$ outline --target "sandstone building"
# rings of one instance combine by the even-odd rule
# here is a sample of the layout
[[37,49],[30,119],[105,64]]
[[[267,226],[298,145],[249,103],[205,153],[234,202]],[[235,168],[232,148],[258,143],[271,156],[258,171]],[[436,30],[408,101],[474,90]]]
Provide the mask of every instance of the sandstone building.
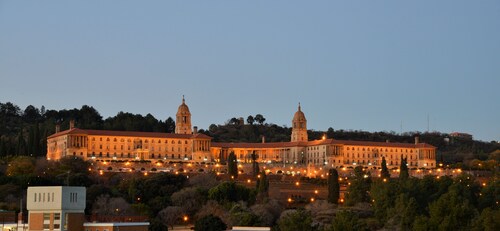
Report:
[[259,162],[336,167],[362,166],[369,167],[380,167],[382,158],[385,157],[388,167],[398,167],[402,157],[406,157],[409,168],[434,168],[436,160],[436,148],[431,145],[419,142],[417,136],[414,143],[375,142],[325,139],[309,141],[307,133],[307,121],[300,104],[292,120],[292,132],[290,142],[248,143],[217,143],[211,142],[211,137],[197,132],[197,128],[192,129],[190,111],[183,98],[176,115],[176,126],[175,133],[136,132],[124,131],[89,130],[75,128],[74,123],[70,123],[70,129],[62,132],[56,129],[56,133],[47,138],[47,158],[56,160],[66,156],[76,156],[84,159],[111,160],[131,160],[211,162],[216,162],[226,158],[230,152],[234,152],[240,162],[248,162],[252,153],[257,153]]

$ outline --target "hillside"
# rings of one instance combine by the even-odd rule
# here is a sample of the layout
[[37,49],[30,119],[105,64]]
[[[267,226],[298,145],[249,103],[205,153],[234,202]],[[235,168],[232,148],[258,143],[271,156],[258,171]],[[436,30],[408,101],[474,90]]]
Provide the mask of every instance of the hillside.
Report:
[[[46,110],[43,106],[39,109],[31,105],[22,110],[16,105],[10,102],[0,103],[0,157],[22,155],[45,156],[46,152],[46,137],[54,133],[56,123],[60,124],[62,130],[67,129],[71,119],[76,120],[77,127],[85,129],[94,129],[157,132],[173,132],[175,128],[175,121],[170,117],[163,121],[157,119],[149,113],[145,116],[124,112],[120,112],[115,116],[104,119],[95,108],[85,105],[79,109],[61,110]],[[376,141],[383,142],[388,141],[410,143],[414,142],[414,137],[418,135],[421,141],[436,146],[438,150],[438,160],[447,163],[466,162],[474,159],[483,160],[488,159],[490,153],[500,150],[500,144],[493,142],[486,142],[454,138],[445,133],[433,132],[429,133],[409,132],[402,134],[397,134],[393,132],[372,132],[352,130],[336,130],[330,128],[325,131],[308,131],[309,140],[321,139],[324,135],[329,138],[344,140]],[[270,123],[264,123],[265,118],[258,113],[255,117],[249,116],[245,125],[242,119],[230,118],[226,124],[220,125],[211,124],[208,129],[200,129],[200,132],[213,137],[213,142],[261,142],[263,136],[266,142],[281,142],[290,140],[291,128]]]

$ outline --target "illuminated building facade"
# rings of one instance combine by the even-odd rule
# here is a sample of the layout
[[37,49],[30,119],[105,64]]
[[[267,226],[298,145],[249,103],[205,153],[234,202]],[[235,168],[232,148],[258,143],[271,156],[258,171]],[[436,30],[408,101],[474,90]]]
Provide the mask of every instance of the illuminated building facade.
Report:
[[307,134],[307,121],[300,105],[292,120],[292,132],[290,142],[265,142],[264,137],[261,143],[219,143],[211,142],[211,137],[197,132],[196,126],[191,130],[191,115],[183,97],[183,99],[176,115],[177,121],[175,133],[133,132],[125,131],[88,130],[75,128],[74,123],[70,123],[70,130],[58,132],[48,137],[48,143],[47,158],[56,160],[66,156],[75,156],[87,159],[110,160],[158,160],[204,162],[216,162],[226,158],[230,152],[234,152],[239,162],[250,162],[252,153],[257,154],[259,162],[338,167],[359,166],[370,167],[380,167],[381,159],[385,157],[388,167],[398,167],[401,162],[401,157],[407,158],[408,168],[434,168],[436,161],[436,148],[431,145],[419,142],[417,136],[414,143],[373,142],[326,139],[309,141]]

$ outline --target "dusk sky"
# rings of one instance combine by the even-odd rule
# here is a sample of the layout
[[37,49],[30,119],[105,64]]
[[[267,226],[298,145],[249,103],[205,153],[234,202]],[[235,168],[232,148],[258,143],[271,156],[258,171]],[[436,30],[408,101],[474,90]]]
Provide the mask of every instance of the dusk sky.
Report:
[[464,1],[457,0],[383,1],[99,1],[0,1],[0,102],[13,102],[23,109],[29,105],[51,109],[80,108],[84,104],[94,106],[104,118],[115,115],[120,111],[143,114],[150,113],[160,120],[174,116],[184,94],[191,111],[193,124],[205,130],[211,123],[222,124],[232,117],[262,114],[268,123],[289,126],[299,101],[308,121],[308,129],[320,130],[333,129],[401,132],[414,131],[426,131],[428,117],[430,131],[471,133],[477,139],[487,141],[500,139],[500,0]]

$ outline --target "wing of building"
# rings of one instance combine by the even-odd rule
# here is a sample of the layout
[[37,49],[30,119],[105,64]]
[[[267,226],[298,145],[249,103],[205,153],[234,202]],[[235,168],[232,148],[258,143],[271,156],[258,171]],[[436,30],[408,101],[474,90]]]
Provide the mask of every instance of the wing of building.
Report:
[[176,133],[137,132],[127,131],[90,130],[75,128],[74,123],[70,123],[70,129],[61,132],[58,128],[55,133],[47,138],[47,159],[57,160],[65,156],[75,156],[85,159],[112,160],[153,160],[207,162],[217,162],[228,157],[229,152],[234,152],[240,162],[250,162],[252,153],[257,154],[259,162],[338,167],[356,166],[379,167],[383,156],[386,160],[387,166],[399,167],[401,157],[405,157],[410,168],[434,168],[436,161],[436,148],[431,145],[419,142],[417,136],[414,143],[404,143],[357,141],[328,139],[309,141],[307,135],[307,121],[300,105],[292,120],[292,133],[290,142],[272,142],[266,143],[263,138],[262,143],[219,143],[211,142],[211,137],[197,132],[197,128],[191,129],[191,115],[183,97],[182,103],[178,109],[177,116]]

